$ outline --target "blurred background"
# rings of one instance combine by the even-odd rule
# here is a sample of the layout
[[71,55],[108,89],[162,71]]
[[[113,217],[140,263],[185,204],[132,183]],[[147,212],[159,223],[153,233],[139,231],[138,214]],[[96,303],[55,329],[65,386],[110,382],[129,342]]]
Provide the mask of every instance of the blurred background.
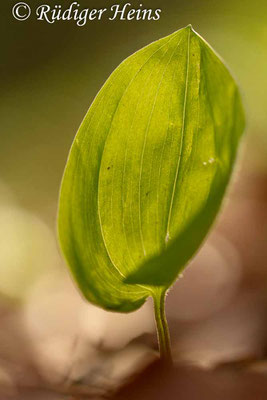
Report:
[[[267,393],[267,155],[267,0],[143,0],[144,8],[162,8],[160,21],[93,21],[80,28],[72,22],[58,22],[52,25],[32,19],[22,22],[16,21],[10,13],[15,1],[5,0],[0,4],[1,32],[1,79],[0,116],[1,126],[0,167],[0,399],[55,399],[104,398],[108,396],[120,399],[153,398],[206,399],[267,399]],[[160,371],[157,361],[157,345],[151,301],[135,313],[127,315],[108,313],[84,302],[73,283],[59,252],[56,237],[57,202],[60,182],[69,149],[80,123],[97,92],[114,68],[126,57],[143,46],[190,23],[207,40],[226,61],[240,85],[247,114],[246,134],[232,184],[215,228],[196,257],[168,295],[167,310],[176,367],[172,372]],[[81,7],[97,8],[111,6],[111,0],[82,0]],[[72,3],[64,0],[60,2],[48,1],[50,5]],[[31,7],[42,4],[34,0],[27,0]],[[141,3],[132,0],[133,8]]]

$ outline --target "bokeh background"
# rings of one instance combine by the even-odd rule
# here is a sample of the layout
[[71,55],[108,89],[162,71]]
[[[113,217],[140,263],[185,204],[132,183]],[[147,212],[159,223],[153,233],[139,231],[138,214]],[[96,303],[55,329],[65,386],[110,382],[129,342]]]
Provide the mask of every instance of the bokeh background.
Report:
[[[93,21],[82,27],[77,27],[74,22],[58,22],[52,25],[29,18],[26,22],[17,22],[10,13],[15,1],[3,0],[0,6],[1,31],[0,170],[0,399],[37,399],[104,398],[108,395],[120,399],[153,398],[206,399],[267,399],[267,110],[267,0],[143,0],[142,5],[147,8],[162,8],[160,21]],[[226,61],[240,85],[247,114],[247,128],[234,178],[221,214],[215,227],[205,244],[167,298],[167,315],[169,319],[176,370],[162,372],[157,363],[157,348],[152,306],[149,300],[139,312],[127,315],[109,313],[85,303],[72,282],[65,264],[59,253],[56,237],[56,220],[59,185],[70,146],[81,121],[98,90],[116,66],[126,57],[143,46],[190,23],[212,45]],[[98,8],[113,5],[111,0],[82,0],[81,7]],[[43,2],[27,0],[32,9]],[[56,2],[47,0],[47,4],[71,4],[64,0]],[[132,0],[133,7],[138,7],[140,3]]]

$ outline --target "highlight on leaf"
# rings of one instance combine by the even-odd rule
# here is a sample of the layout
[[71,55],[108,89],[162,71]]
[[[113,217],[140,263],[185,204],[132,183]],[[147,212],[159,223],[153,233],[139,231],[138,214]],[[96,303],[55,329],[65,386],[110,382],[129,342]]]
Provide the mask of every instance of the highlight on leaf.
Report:
[[143,48],[125,60],[109,77],[92,104],[74,140],[65,170],[61,188],[58,221],[59,237],[62,249],[75,279],[86,299],[104,309],[123,312],[134,311],[142,305],[149,295],[155,299],[156,317],[161,353],[166,359],[170,358],[168,331],[164,313],[164,298],[166,292],[203,242],[219,210],[233,167],[240,138],[244,128],[244,115],[237,85],[225,65],[212,48],[189,26]]

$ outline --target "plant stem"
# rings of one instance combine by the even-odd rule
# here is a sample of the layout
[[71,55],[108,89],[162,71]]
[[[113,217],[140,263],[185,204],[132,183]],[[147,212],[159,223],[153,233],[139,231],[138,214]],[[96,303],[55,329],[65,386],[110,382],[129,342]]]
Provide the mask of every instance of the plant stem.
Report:
[[165,364],[172,365],[171,347],[170,342],[170,338],[168,324],[166,319],[165,310],[165,303],[166,289],[161,289],[155,291],[153,296],[154,304],[154,311],[157,331],[159,347],[160,357]]

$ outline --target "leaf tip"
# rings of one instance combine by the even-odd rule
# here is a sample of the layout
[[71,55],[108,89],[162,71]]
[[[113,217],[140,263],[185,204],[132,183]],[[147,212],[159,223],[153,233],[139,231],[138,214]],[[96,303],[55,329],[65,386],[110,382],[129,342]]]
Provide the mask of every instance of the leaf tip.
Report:
[[192,24],[188,24],[184,29],[187,31],[190,31],[191,34],[196,34],[194,35],[200,36],[197,32],[193,27]]

